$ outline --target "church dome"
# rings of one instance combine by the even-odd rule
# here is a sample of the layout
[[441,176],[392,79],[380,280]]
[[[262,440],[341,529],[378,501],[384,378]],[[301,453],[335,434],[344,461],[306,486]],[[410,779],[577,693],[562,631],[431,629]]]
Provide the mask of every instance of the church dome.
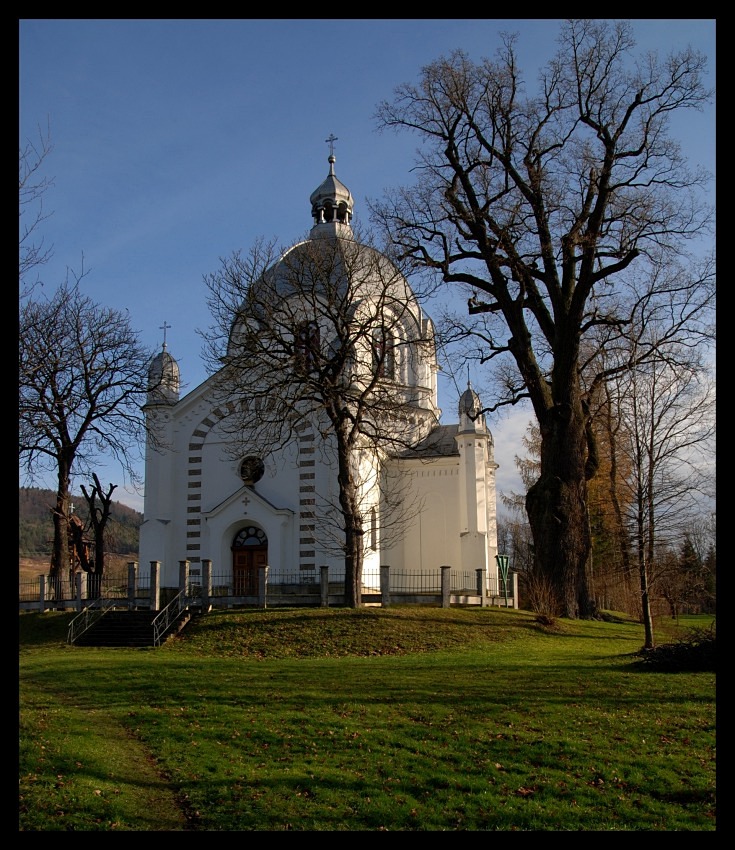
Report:
[[[403,303],[414,298],[408,283],[389,259],[375,248],[358,243],[350,225],[353,208],[353,197],[349,189],[334,175],[334,164],[336,159],[332,150],[328,158],[330,169],[328,176],[311,194],[310,199],[314,224],[306,239],[287,249],[281,256],[250,288],[247,302],[243,304],[243,313],[266,319],[270,310],[283,300],[296,295],[305,281],[307,290],[317,293],[320,289],[324,295],[349,297],[357,294],[354,283],[356,275],[366,282],[371,276],[375,282],[374,294],[380,298],[380,286],[387,281],[394,281],[393,287]],[[360,284],[361,297],[367,297],[369,287]],[[327,141],[332,147],[336,137],[331,136]],[[236,333],[237,318],[230,335]]]
[[160,353],[153,358],[148,373],[148,403],[172,403],[178,401],[180,388],[180,370],[177,362],[167,350],[165,341]]
[[[351,193],[334,175],[334,154],[329,154],[330,175],[310,196],[315,223],[306,238],[291,246],[250,285],[231,325],[225,360],[236,361],[251,335],[261,336],[259,328],[272,326],[293,334],[295,328],[302,328],[319,338],[325,351],[345,343],[345,325],[350,325],[368,374],[373,350],[371,346],[381,333],[383,342],[390,340],[393,380],[408,404],[437,413],[436,384],[436,354],[433,322],[424,313],[405,275],[389,257],[371,245],[360,242],[350,225],[353,199]],[[368,342],[371,327],[375,332]]]

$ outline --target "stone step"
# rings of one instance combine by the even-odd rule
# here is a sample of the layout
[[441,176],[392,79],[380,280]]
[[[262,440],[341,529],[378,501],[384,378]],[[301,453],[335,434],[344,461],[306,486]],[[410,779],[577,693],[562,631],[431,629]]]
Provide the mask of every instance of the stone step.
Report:
[[[143,611],[130,612],[120,611],[111,611],[104,615],[76,640],[76,646],[127,647],[149,647],[154,646],[154,632],[152,623],[159,612]],[[179,630],[189,619],[189,612],[184,612],[169,630],[168,634],[172,634]]]

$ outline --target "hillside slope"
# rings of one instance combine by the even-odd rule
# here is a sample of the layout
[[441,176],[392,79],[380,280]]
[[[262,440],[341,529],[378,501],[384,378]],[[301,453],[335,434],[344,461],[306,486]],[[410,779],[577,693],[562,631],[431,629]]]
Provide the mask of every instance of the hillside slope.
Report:
[[[56,496],[54,491],[40,488],[20,487],[19,492],[19,555],[45,560],[51,555],[53,533],[52,510],[55,504]],[[113,501],[111,508],[111,516],[107,527],[109,552],[121,555],[137,555],[139,542],[139,528],[143,520],[143,514],[119,502]],[[89,517],[86,500],[81,493],[72,497],[75,512],[86,524]]]

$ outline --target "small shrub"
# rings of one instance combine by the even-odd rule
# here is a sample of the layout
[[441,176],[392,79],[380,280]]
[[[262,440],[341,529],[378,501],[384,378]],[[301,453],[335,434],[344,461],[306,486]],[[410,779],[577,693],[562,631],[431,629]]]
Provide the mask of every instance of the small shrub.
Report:
[[526,597],[537,622],[545,626],[554,626],[559,615],[559,606],[555,589],[549,577],[537,571],[529,571],[524,577]]
[[714,621],[710,627],[691,629],[682,637],[672,643],[664,644],[652,649],[644,649],[639,652],[640,664],[648,669],[666,672],[716,672],[716,629]]

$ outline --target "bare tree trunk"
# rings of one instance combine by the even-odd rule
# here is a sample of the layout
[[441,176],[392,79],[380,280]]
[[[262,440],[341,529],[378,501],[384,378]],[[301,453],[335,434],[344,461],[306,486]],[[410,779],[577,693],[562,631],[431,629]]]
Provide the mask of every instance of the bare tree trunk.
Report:
[[362,518],[359,508],[356,489],[351,468],[350,452],[346,447],[343,441],[338,434],[338,462],[339,496],[345,529],[345,605],[355,608],[361,606],[361,595],[363,552],[363,535]]
[[648,576],[648,572],[644,560],[639,566],[642,616],[642,620],[644,627],[644,649],[653,649],[655,645],[654,638],[653,623],[650,605],[650,598]]
[[[109,484],[107,493],[103,492],[98,476],[93,473],[94,486],[89,494],[83,484],[81,488],[88,506],[90,521],[93,530],[95,543],[94,572],[96,576],[101,577],[104,573],[106,547],[105,532],[111,513],[112,494],[118,485]],[[99,497],[100,506],[96,505]]]
[[70,557],[68,533],[69,499],[69,481],[68,468],[60,456],[58,467],[56,505],[52,512],[54,532],[52,555],[49,573],[50,577],[58,580],[70,564]]

